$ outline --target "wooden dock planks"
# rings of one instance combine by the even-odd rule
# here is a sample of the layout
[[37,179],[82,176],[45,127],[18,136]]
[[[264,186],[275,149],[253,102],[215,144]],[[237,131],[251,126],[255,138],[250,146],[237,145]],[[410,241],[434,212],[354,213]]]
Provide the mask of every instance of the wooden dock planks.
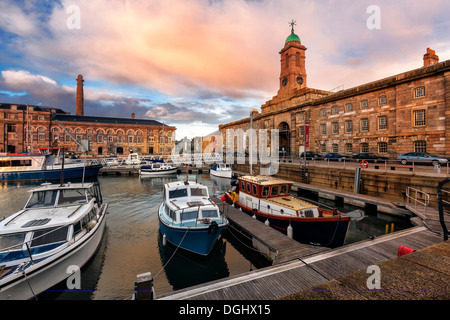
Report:
[[224,212],[230,222],[230,228],[235,228],[239,229],[250,237],[255,240],[252,242],[258,241],[260,246],[258,248],[262,253],[270,258],[273,258],[273,266],[296,258],[300,256],[304,257],[322,252],[329,251],[329,248],[314,246],[303,244],[289,238],[280,232],[251,217],[230,205],[223,203],[220,199],[213,197],[210,199],[215,202]]

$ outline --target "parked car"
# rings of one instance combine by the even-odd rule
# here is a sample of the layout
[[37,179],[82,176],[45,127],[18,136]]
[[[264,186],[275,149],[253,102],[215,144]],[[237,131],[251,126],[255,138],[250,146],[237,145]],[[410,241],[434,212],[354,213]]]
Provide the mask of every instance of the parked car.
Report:
[[365,160],[369,162],[373,162],[384,161],[389,160],[389,158],[382,156],[377,155],[372,153],[361,153],[354,155],[352,158],[356,160],[357,161]]
[[336,161],[340,161],[348,159],[348,157],[341,155],[338,153],[328,153],[324,157],[323,156],[324,160]]
[[[323,159],[322,155],[312,152],[306,152],[306,159],[309,160],[321,160]],[[305,152],[302,152],[300,155],[300,159],[305,159]]]
[[412,162],[416,163],[441,164],[445,164],[449,161],[447,159],[434,156],[431,155],[426,153],[416,152],[409,152],[411,153],[407,153],[400,155],[397,156],[397,159],[399,159],[401,163],[405,165],[408,163],[412,163]]

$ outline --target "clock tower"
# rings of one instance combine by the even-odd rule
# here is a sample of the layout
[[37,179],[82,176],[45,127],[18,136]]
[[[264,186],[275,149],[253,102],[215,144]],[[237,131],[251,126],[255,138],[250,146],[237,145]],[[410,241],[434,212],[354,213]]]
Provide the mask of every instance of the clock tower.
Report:
[[284,47],[280,52],[281,61],[280,84],[280,88],[277,94],[285,94],[292,90],[306,88],[306,82],[305,55],[306,47],[301,44],[300,39],[294,32],[295,21],[293,20],[289,23],[291,26],[291,33],[286,39]]

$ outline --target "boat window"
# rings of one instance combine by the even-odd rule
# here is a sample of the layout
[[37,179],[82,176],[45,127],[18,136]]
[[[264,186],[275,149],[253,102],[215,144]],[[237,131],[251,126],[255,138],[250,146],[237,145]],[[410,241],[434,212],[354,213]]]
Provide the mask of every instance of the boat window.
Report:
[[286,195],[287,191],[288,187],[287,189],[287,185],[281,185],[280,191],[280,195]]
[[187,190],[188,189],[185,188],[181,189],[169,190],[169,199],[181,197],[186,197],[187,195]]
[[196,188],[191,188],[191,196],[208,196],[208,193],[206,188],[202,188],[198,187]]
[[198,211],[197,210],[195,211],[182,211],[181,214],[181,221],[196,219],[198,215]]
[[253,191],[252,189],[252,191],[254,195],[257,195],[257,187],[254,183],[252,186]]
[[174,210],[170,209],[169,210],[169,216],[172,220],[176,220],[176,212]]
[[262,190],[262,197],[267,197],[269,194],[269,188],[268,186],[264,186]]
[[81,233],[82,228],[81,225],[81,221],[79,221],[73,225],[73,234],[74,236],[78,234],[80,231]]
[[16,250],[21,249],[21,245],[22,245],[25,239],[26,233],[16,233],[18,234],[13,234],[0,236],[0,251],[11,250]]
[[218,211],[216,210],[202,210],[202,217],[205,218],[217,218],[218,216]]
[[67,227],[39,230],[34,232],[30,247],[34,247],[42,245],[50,244],[60,242],[66,241],[67,238],[68,226],[65,226]]
[[55,190],[51,190],[47,191],[41,191],[33,192],[26,206],[26,208],[35,208],[53,206],[55,202],[57,191]]
[[251,183],[247,182],[247,190],[246,188],[247,192],[248,193],[250,194],[251,193],[251,189],[250,184]]
[[84,189],[79,190],[73,189],[70,189],[66,190],[61,190],[60,193],[58,203],[60,205],[65,205],[78,204],[87,203],[86,198],[86,196],[84,192]]
[[275,186],[272,186],[271,192],[271,196],[277,196],[279,191],[279,186],[277,185],[273,185]]

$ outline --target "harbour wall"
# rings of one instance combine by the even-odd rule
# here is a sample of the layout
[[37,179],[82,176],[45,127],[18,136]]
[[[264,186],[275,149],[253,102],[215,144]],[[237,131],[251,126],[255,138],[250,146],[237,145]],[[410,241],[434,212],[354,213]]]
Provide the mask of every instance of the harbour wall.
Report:
[[[449,177],[449,175],[440,173],[420,173],[414,172],[364,168],[360,170],[359,189],[357,193],[404,203],[407,202],[406,192],[408,187],[414,188],[430,195],[430,207],[437,207],[437,185],[443,180]],[[342,168],[330,166],[314,166],[316,165],[301,166],[297,164],[283,163],[279,163],[279,167],[275,176],[297,182],[326,187],[349,192],[355,192],[355,185],[358,181],[355,177],[359,168]],[[235,164],[233,170],[240,172],[250,172],[250,167],[248,163],[245,164]],[[260,173],[260,165],[252,165],[252,169],[256,175]],[[326,194],[321,194],[320,197],[326,197]]]

